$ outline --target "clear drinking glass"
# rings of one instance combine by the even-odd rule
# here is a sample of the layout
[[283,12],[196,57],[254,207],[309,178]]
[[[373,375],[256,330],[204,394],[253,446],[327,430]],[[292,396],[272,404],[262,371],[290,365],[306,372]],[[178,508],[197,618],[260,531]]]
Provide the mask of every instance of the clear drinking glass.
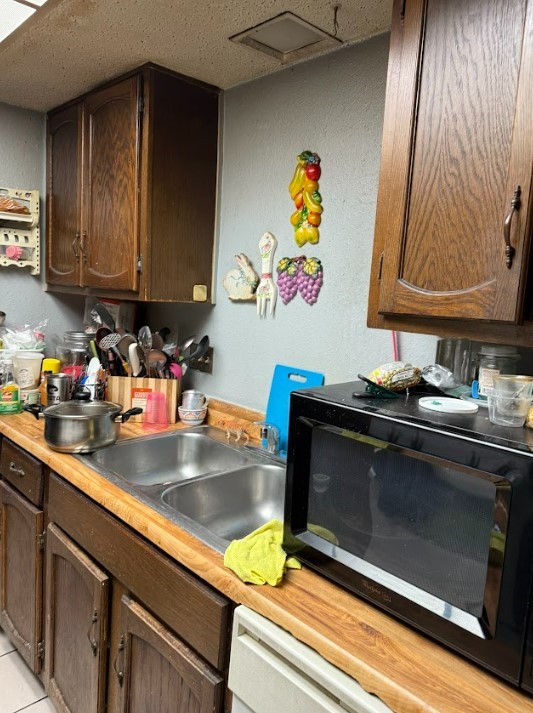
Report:
[[509,396],[503,396],[496,394],[488,394],[488,401],[489,418],[492,423],[499,425],[511,427],[520,427],[524,425],[532,400],[532,396],[514,398]]

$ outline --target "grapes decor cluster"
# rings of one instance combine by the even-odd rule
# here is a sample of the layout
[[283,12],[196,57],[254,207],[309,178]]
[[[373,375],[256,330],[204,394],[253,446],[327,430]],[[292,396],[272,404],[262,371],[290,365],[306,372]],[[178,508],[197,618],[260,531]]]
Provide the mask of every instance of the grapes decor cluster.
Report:
[[281,299],[286,306],[296,295],[298,291],[305,301],[310,305],[315,304],[319,293],[323,283],[323,268],[320,260],[315,257],[307,258],[305,255],[292,258],[284,257],[278,262],[277,269],[277,283]]

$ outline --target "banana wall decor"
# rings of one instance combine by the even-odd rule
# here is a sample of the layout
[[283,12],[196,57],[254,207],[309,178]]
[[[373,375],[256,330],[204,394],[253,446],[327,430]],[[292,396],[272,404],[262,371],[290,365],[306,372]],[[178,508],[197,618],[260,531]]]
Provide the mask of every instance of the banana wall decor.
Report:
[[298,247],[302,247],[305,243],[318,244],[320,235],[319,230],[323,214],[322,197],[319,191],[319,180],[321,173],[320,163],[321,159],[316,153],[306,150],[297,156],[297,164],[294,175],[289,185],[289,193],[296,206],[296,210],[291,216],[290,220],[295,229],[294,237]]

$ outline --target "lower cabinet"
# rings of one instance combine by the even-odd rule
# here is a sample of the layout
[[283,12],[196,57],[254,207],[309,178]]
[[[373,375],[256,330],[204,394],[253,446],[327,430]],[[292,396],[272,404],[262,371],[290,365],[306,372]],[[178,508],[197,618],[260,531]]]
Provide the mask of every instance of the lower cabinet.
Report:
[[20,494],[5,481],[0,481],[0,625],[21,654],[34,673],[38,674],[41,670],[42,644],[42,629],[43,511]]
[[58,477],[51,473],[49,481],[48,524],[46,535],[45,656],[45,687],[57,710],[63,713],[180,713],[222,713],[224,709],[233,605],[224,597],[194,577]]
[[73,713],[103,713],[105,705],[108,622],[110,587],[110,578],[54,524],[49,524],[46,535],[46,567],[45,634],[46,647],[44,681],[49,696],[58,711]]

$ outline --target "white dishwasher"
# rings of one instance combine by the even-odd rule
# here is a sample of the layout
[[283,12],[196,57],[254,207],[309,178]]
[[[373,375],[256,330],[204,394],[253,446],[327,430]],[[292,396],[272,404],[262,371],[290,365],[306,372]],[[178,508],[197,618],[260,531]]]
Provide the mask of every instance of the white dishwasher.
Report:
[[238,606],[235,611],[230,661],[228,686],[233,693],[232,713],[326,713],[392,713],[391,709],[375,696],[366,692],[355,680],[328,662],[312,649],[267,619],[244,606]]

